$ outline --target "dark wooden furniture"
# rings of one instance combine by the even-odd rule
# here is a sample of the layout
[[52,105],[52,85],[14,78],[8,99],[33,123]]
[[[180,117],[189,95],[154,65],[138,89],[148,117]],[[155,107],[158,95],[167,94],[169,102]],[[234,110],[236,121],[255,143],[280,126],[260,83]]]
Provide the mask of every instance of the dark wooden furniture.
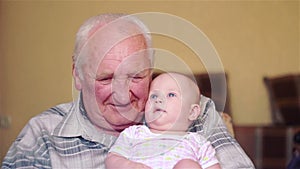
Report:
[[290,74],[288,75],[279,76],[273,77],[265,77],[264,80],[268,93],[269,97],[271,111],[273,123],[275,124],[286,125],[300,125],[300,74]]
[[209,73],[211,74],[205,73],[195,74],[195,78],[201,90],[201,93],[205,96],[212,98],[216,106],[216,110],[219,112],[224,112],[230,115],[231,115],[230,102],[230,98],[228,84],[228,75],[224,73],[218,72],[220,73]]
[[255,165],[256,169],[282,169],[286,168],[292,156],[293,144],[293,140],[294,134],[300,130],[300,126],[234,126],[235,137],[236,139]]

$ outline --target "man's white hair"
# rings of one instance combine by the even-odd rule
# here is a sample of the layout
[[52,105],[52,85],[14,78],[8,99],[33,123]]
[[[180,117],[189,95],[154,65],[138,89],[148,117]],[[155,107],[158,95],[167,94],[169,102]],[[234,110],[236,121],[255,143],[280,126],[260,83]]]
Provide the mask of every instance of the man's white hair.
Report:
[[[133,24],[140,31],[135,33],[141,34],[145,39],[146,46],[148,57],[151,63],[152,67],[154,63],[154,56],[152,48],[152,40],[150,32],[146,25],[139,19],[136,17],[132,15],[122,14],[116,14],[112,13],[114,14],[103,14],[95,16],[92,17],[85,21],[80,27],[76,35],[75,48],[74,47],[73,58],[73,62],[76,69],[80,72],[79,69],[81,69],[79,65],[82,65],[79,63],[82,63],[85,58],[79,58],[80,53],[82,49],[88,41],[93,35],[98,30],[109,23],[119,19],[128,23]],[[122,31],[122,29],[119,30]]]

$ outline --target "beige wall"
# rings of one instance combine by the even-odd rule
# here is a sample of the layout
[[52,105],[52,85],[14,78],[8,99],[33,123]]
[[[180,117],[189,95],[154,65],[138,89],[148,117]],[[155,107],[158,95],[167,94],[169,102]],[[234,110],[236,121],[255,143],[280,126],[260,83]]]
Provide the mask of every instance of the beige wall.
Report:
[[[1,160],[12,141],[31,117],[56,104],[72,100],[71,58],[75,34],[80,24],[87,18],[93,15],[106,12],[120,12],[131,13],[151,11],[160,12],[165,12],[185,18],[201,29],[213,43],[219,54],[224,67],[229,76],[229,85],[234,123],[243,125],[252,124],[266,124],[270,123],[269,103],[266,91],[262,81],[263,76],[300,72],[299,39],[299,1],[278,1],[246,2],[230,1],[224,2],[216,1],[210,2],[206,1],[174,2],[140,2],[112,1],[80,2],[22,1],[18,2],[0,1],[0,77],[1,86],[0,107],[1,115],[5,114],[11,116],[12,122],[10,129],[0,129],[1,134],[0,149]],[[155,36],[155,47],[167,49],[184,58],[194,54],[178,41],[168,38]],[[195,72],[205,71],[202,64],[192,61],[187,61]]]

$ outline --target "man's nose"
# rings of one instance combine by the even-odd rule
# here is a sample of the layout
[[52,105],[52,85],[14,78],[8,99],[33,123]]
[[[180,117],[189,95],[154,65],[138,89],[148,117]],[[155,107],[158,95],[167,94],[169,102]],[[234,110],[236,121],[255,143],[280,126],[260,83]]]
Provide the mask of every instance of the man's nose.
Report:
[[130,91],[128,81],[127,79],[115,79],[112,84],[113,86],[112,85],[113,100],[114,104],[121,105],[127,104],[130,103]]

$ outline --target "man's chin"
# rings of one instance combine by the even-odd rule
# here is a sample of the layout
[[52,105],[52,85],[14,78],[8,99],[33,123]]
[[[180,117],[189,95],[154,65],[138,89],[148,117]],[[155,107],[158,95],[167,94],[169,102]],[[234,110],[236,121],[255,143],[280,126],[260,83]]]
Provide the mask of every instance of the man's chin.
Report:
[[115,131],[120,132],[121,132],[125,129],[133,125],[140,125],[143,123],[141,122],[129,122],[121,125],[120,124],[116,125],[111,125],[111,126]]
[[123,114],[119,112],[111,111],[112,112],[107,112],[106,115],[110,118],[106,118],[106,122],[110,125],[110,127],[116,131],[123,131],[124,129],[129,127],[133,125],[142,124],[143,115],[145,115],[142,112],[138,113],[136,111],[134,112],[127,112]]

